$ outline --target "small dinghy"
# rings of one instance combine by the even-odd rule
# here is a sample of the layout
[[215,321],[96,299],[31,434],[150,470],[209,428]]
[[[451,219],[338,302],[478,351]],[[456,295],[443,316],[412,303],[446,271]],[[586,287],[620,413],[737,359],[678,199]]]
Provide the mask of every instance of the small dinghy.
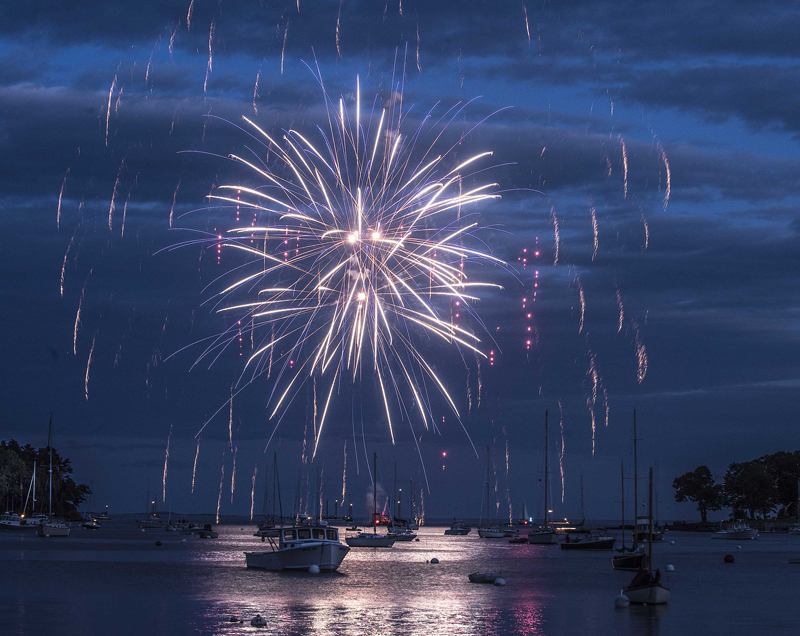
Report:
[[528,539],[527,535],[522,537],[516,537],[512,539],[509,540],[509,543],[514,544],[526,544],[528,543]]
[[502,574],[497,572],[483,573],[485,572],[475,572],[470,574],[469,575],[469,582],[474,583],[493,584],[497,578],[502,578]]
[[251,626],[258,627],[266,627],[267,623],[266,619],[259,614],[257,614],[251,621]]

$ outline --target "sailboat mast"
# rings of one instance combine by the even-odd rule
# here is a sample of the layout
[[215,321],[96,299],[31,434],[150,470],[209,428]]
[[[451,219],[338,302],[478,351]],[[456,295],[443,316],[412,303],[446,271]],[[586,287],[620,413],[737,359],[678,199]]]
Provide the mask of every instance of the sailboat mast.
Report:
[[637,548],[638,530],[638,477],[638,467],[637,444],[636,411],[634,408],[633,415],[633,437],[634,459],[634,514],[633,547]]
[[[393,483],[394,497],[394,504],[392,507],[395,511],[394,516],[396,520],[400,515],[400,511],[398,498],[397,479],[397,464],[395,460],[394,465],[394,479]],[[391,515],[391,509],[390,512]]]
[[490,465],[491,467],[490,458],[490,447],[487,447],[487,460],[486,483],[486,489],[487,521],[487,525],[489,525],[489,520],[490,510],[489,506],[490,490]]
[[52,412],[50,415],[48,437],[49,463],[49,497],[48,520],[52,517],[52,472],[53,474],[52,465]]
[[273,466],[274,470],[273,481],[273,523],[275,516],[275,494],[277,490],[278,509],[281,525],[283,522],[282,501],[279,480],[279,474],[277,466],[277,452],[274,452]]
[[[410,509],[409,520],[414,520],[414,500],[415,496],[413,478],[410,478],[410,494],[409,499]],[[800,486],[800,479],[798,482]]]
[[377,533],[377,465],[377,453],[374,453],[373,456],[373,530],[376,535]]
[[548,526],[548,509],[549,505],[548,501],[549,481],[548,451],[548,412],[546,409],[545,416],[545,475],[544,512],[544,525],[546,529]]
[[648,523],[648,540],[649,544],[648,555],[648,570],[652,576],[652,569],[653,533],[653,470],[652,466],[649,470],[649,490]]
[[581,505],[581,516],[582,518],[581,525],[585,527],[585,519],[584,498],[583,477],[581,474],[580,479]]
[[624,494],[625,490],[624,485],[624,461],[621,461],[621,501],[622,523],[622,547],[624,551],[625,545],[625,505]]

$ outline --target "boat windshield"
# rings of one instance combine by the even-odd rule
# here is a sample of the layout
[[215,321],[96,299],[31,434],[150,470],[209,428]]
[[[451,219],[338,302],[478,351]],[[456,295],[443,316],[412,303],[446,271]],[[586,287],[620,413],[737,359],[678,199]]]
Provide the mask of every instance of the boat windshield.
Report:
[[338,531],[333,529],[327,529],[326,532],[328,541],[329,540],[334,541],[338,541]]
[[307,528],[302,528],[298,530],[298,539],[302,540],[311,538],[311,530]]
[[293,528],[289,530],[285,530],[284,533],[284,539],[287,540],[295,540],[296,538],[296,532]]
[[325,538],[325,531],[322,529],[315,528],[312,530],[313,536],[314,540],[324,540]]

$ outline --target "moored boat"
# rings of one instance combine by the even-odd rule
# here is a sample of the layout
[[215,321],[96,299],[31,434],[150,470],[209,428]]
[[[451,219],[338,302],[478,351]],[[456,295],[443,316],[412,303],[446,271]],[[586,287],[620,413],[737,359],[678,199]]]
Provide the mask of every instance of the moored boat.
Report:
[[[545,411],[545,441],[544,445],[545,453],[544,461],[545,465],[544,478],[544,522],[542,526],[537,529],[531,531],[527,536],[527,543],[537,545],[554,545],[559,543],[559,539],[555,529],[551,526],[549,518],[549,465],[548,461],[549,457],[548,448],[548,411]],[[527,517],[527,510],[524,510],[524,516]]]
[[360,532],[358,535],[345,538],[347,545],[351,547],[392,547],[396,540],[395,535],[388,533],[384,535],[377,533],[377,526],[382,525],[382,519],[383,515],[377,512],[377,454],[373,453],[373,475],[375,476],[373,480],[373,507],[372,520],[373,532]]
[[272,549],[267,551],[245,553],[247,567],[274,571],[287,570],[306,570],[315,565],[322,571],[336,571],[351,548],[340,543],[338,529],[316,523],[302,525],[282,528],[277,544],[272,538],[269,539]]
[[444,531],[444,534],[450,536],[463,536],[468,535],[471,530],[472,529],[463,522],[454,519],[450,527]]
[[720,530],[711,535],[711,539],[744,540],[754,540],[758,538],[758,529],[754,528],[750,528],[747,524],[740,522],[722,524]]

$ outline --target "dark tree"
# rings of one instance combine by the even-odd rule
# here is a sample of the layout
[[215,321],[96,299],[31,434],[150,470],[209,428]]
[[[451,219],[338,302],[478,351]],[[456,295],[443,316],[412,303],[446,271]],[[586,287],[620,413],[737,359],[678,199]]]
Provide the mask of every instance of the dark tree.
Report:
[[778,499],[778,492],[775,481],[768,469],[765,461],[759,459],[746,462],[730,464],[725,477],[725,502],[728,507],[732,508],[734,517],[740,517],[745,510],[754,519],[759,511],[765,519],[768,513],[774,510]]
[[693,471],[677,477],[672,484],[676,491],[675,498],[677,502],[691,501],[697,503],[697,508],[701,515],[702,522],[706,524],[708,511],[716,511],[720,510],[724,502],[722,485],[717,485],[709,468],[705,466],[701,466]]
[[800,496],[798,492],[798,479],[800,479],[800,451],[790,452],[780,451],[760,458],[770,476],[775,483],[776,495],[775,503],[778,508],[778,517],[796,516],[800,513],[797,509],[797,501]]

